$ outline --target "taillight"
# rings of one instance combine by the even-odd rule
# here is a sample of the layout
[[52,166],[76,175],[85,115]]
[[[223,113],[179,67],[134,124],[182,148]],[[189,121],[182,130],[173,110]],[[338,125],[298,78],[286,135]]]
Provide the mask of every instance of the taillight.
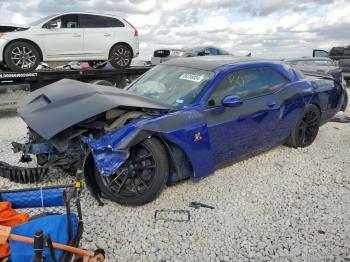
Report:
[[138,30],[129,22],[125,19],[122,19],[129,24],[134,30],[134,36],[137,37],[138,35]]

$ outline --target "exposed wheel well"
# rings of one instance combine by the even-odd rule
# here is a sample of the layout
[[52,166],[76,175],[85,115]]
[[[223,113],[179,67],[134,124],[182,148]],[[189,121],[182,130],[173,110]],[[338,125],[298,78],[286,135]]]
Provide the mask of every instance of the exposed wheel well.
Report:
[[128,43],[122,42],[117,42],[119,43],[115,43],[110,49],[109,54],[113,48],[117,45],[123,45],[129,48],[132,54],[132,57],[134,57],[134,52],[132,48]]
[[[173,143],[164,139],[164,138],[156,136],[152,136],[154,137],[160,140],[160,141],[164,147],[167,153],[169,164],[168,162],[169,168],[169,173],[168,184],[172,184],[181,180],[191,177],[193,177],[194,174],[192,166],[190,159],[186,154],[180,147]],[[174,176],[171,175],[174,174]]]
[[43,54],[41,48],[34,42],[30,40],[26,39],[23,39],[19,38],[21,39],[16,39],[12,40],[8,43],[6,45],[3,50],[3,55],[2,53],[3,59],[4,62],[6,48],[11,44],[17,42],[26,42],[33,45],[38,50],[40,57],[40,61],[43,61]]
[[317,107],[320,113],[320,117],[322,114],[322,113],[321,109],[319,105],[315,103],[310,103],[310,105],[313,105]]

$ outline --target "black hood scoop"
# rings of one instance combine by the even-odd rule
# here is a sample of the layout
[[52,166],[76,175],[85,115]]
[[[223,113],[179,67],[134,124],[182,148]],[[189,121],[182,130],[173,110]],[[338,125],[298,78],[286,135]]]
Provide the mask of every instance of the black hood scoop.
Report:
[[49,140],[62,131],[82,121],[119,106],[153,109],[168,110],[172,107],[160,102],[114,87],[103,86],[85,83],[73,80],[64,79],[47,86],[46,86],[31,93],[20,100],[18,104],[18,113],[28,126],[45,139]]

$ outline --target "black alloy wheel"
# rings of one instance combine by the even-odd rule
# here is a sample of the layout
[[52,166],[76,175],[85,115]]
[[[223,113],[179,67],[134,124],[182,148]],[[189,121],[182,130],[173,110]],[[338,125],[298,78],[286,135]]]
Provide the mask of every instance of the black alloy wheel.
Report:
[[290,136],[287,142],[287,146],[288,145],[295,148],[300,147],[306,147],[312,144],[317,136],[319,130],[320,120],[320,112],[318,108],[314,105],[307,105],[295,127]]
[[139,205],[147,203],[153,200],[159,195],[166,183],[168,175],[168,161],[166,153],[161,143],[156,138],[150,138],[130,149],[130,155],[126,162],[113,174],[109,176],[104,176],[95,171],[96,180],[102,192],[109,198],[117,203],[129,205]]

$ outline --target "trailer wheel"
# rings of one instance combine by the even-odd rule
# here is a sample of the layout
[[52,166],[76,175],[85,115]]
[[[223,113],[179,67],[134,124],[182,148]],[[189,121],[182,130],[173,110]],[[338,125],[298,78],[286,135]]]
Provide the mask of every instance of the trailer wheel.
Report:
[[32,71],[36,69],[40,62],[40,56],[39,52],[36,47],[31,44],[27,42],[18,41],[10,44],[5,50],[5,54],[4,56],[6,65],[10,70],[20,72],[27,72]]
[[115,85],[111,82],[106,80],[95,80],[88,82],[91,84],[106,86],[113,86]]
[[130,66],[132,59],[132,53],[130,49],[127,46],[119,44],[112,47],[112,48],[109,55],[110,64],[115,68],[126,68]]

